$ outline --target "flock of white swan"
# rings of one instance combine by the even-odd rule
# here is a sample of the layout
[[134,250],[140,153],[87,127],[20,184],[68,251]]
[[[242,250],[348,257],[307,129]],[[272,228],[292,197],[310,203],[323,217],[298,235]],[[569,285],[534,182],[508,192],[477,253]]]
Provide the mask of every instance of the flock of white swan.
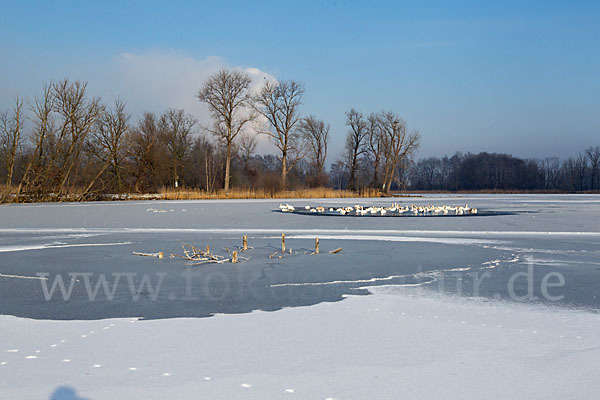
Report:
[[[313,207],[306,205],[303,210],[313,213],[336,213],[340,215],[356,215],[360,216],[369,215],[384,215],[391,213],[401,215],[406,213],[408,215],[460,215],[477,214],[478,210],[467,205],[463,206],[450,206],[444,205],[440,206],[430,205],[407,205],[403,206],[398,203],[392,203],[391,207],[386,207],[372,206],[366,207],[358,205],[334,208],[326,208],[322,206]],[[295,212],[296,208],[289,204],[280,204],[279,209],[283,212]]]

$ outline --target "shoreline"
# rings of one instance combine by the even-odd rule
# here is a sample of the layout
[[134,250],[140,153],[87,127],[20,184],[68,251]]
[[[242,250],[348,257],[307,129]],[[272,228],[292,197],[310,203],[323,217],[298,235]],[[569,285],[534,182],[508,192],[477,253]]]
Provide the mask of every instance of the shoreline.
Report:
[[77,194],[49,197],[40,199],[24,198],[17,202],[10,200],[4,200],[0,193],[0,206],[6,204],[68,203],[140,201],[166,201],[189,200],[281,200],[342,199],[384,199],[407,198],[424,198],[431,195],[446,195],[459,197],[466,195],[564,195],[583,196],[600,194],[600,191],[563,191],[525,190],[490,190],[444,191],[430,190],[397,191],[386,194],[374,189],[366,189],[362,191],[356,192],[326,188],[317,188],[272,192],[244,190],[225,192],[206,192],[199,190],[168,190],[157,193],[133,193],[111,194],[98,194],[83,199]]

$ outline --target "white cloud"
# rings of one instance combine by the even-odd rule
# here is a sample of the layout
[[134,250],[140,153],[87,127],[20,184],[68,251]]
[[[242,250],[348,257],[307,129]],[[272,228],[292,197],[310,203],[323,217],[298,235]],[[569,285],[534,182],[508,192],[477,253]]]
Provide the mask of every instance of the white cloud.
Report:
[[161,53],[155,51],[141,54],[125,53],[118,56],[111,64],[111,73],[115,81],[115,88],[131,107],[141,110],[160,111],[166,108],[182,108],[191,113],[195,114],[200,111],[201,107],[195,95],[205,79],[226,65],[222,58],[212,56],[199,60],[175,52]]
[[[199,59],[174,50],[153,50],[139,53],[126,52],[107,59],[98,59],[94,58],[79,60],[66,66],[50,64],[45,69],[34,72],[24,70],[19,73],[0,75],[0,111],[11,108],[17,94],[27,102],[32,102],[35,97],[41,95],[42,83],[65,78],[87,81],[90,95],[100,96],[104,104],[111,104],[116,97],[125,101],[135,124],[144,111],[160,113],[169,108],[183,109],[198,119],[201,125],[210,126],[210,116],[207,109],[196,97],[197,92],[205,80],[220,69],[225,67],[247,72],[252,78],[252,89],[255,93],[266,81],[276,81],[274,76],[255,67],[247,66],[231,66],[223,57],[211,56]],[[257,153],[273,153],[275,149],[269,138],[264,135],[258,135]]]
[[[102,96],[105,103],[117,96],[126,101],[129,112],[137,119],[145,110],[159,113],[168,108],[180,108],[195,116],[203,126],[210,125],[210,116],[205,106],[195,97],[198,90],[207,78],[223,67],[246,71],[252,78],[252,90],[257,91],[267,81],[276,81],[274,76],[257,68],[252,67],[230,66],[222,57],[210,56],[200,60],[175,51],[162,52],[157,50],[143,53],[123,53],[109,62],[108,68],[99,73],[99,80],[90,79],[90,89]],[[273,147],[267,136],[259,135],[257,153],[273,152]]]

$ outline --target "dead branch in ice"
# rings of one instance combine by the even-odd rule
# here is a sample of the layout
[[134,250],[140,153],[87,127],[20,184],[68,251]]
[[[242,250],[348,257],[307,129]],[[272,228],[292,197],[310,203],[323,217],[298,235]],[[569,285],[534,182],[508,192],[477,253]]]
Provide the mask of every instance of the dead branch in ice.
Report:
[[234,263],[242,263],[248,260],[250,258],[239,256],[237,251],[232,251],[227,247],[223,248],[226,252],[231,254],[230,258],[214,254],[210,252],[210,247],[208,244],[204,250],[191,244],[182,244],[183,255],[175,254],[170,255],[171,258],[180,258],[189,261],[186,265],[190,265],[195,266],[205,264],[221,264],[229,262]]
[[222,264],[227,262],[231,260],[229,259],[215,260],[211,259],[207,259],[205,260],[204,260],[196,262],[190,262],[186,263],[186,265],[193,266],[197,266],[205,264]]
[[164,258],[164,252],[152,253],[134,252],[132,252],[133,255],[150,257],[159,258]]

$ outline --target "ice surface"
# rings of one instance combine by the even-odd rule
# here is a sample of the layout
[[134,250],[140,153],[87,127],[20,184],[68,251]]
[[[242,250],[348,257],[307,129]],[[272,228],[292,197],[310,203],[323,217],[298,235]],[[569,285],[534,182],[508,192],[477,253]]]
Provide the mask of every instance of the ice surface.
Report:
[[[278,212],[279,200],[186,201],[168,202],[159,201],[14,205],[0,207],[0,288],[0,313],[34,318],[79,319],[138,316],[161,318],[210,315],[215,313],[246,312],[259,309],[270,310],[341,300],[345,294],[368,293],[358,289],[360,281],[372,281],[373,285],[392,283],[400,285],[417,285],[427,282],[430,289],[496,298],[508,298],[507,283],[513,274],[526,269],[530,262],[534,264],[534,297],[541,302],[540,285],[546,273],[559,271],[566,279],[561,305],[599,309],[600,274],[597,269],[600,256],[600,196],[554,195],[498,195],[438,196],[398,199],[405,204],[468,204],[479,209],[517,212],[517,215],[479,216],[475,218],[353,218],[306,216]],[[12,278],[8,276],[35,277],[39,273],[46,274],[51,287],[57,274],[63,275],[66,286],[72,281],[68,273],[92,273],[90,285],[96,285],[104,273],[109,281],[118,273],[136,274],[134,292],[146,293],[140,286],[141,274],[150,274],[156,287],[159,274],[167,274],[155,302],[132,301],[126,279],[121,280],[114,294],[120,305],[101,304],[101,295],[90,305],[82,286],[87,282],[78,277],[69,303],[57,301],[46,302],[38,280]],[[157,253],[181,253],[181,243],[210,244],[216,253],[239,245],[243,234],[248,235],[253,250],[249,261],[238,266],[224,265],[194,269],[196,293],[211,292],[222,300],[194,302],[180,302],[185,293],[182,274],[191,270],[180,260],[153,260],[132,256],[132,252]],[[278,250],[282,231],[288,236],[288,245],[299,255],[273,260],[267,257]],[[388,205],[395,199],[327,200],[327,204],[349,205],[354,203]],[[304,253],[313,251],[315,235],[320,237],[323,253],[340,247],[344,250],[333,257],[325,254],[308,258]],[[479,287],[479,293],[474,293],[476,283],[471,273],[493,273]],[[325,200],[285,200],[292,205],[324,204]],[[319,291],[302,289],[302,283],[315,283]],[[517,294],[527,290],[522,281],[517,281]],[[170,210],[166,213],[147,212],[150,210]],[[22,293],[32,293],[28,299]]]
[[[550,195],[437,195],[399,200],[409,204],[468,204],[483,210],[510,211],[520,214],[471,218],[345,218],[304,216],[274,212],[280,201],[205,201],[11,205],[0,207],[0,314],[0,397],[13,398],[218,398],[387,399],[408,398],[437,399],[536,399],[596,399],[600,384],[595,372],[600,361],[600,269],[600,196]],[[135,257],[130,252],[181,252],[180,243],[210,244],[216,253],[240,244],[244,233],[255,248],[248,263],[200,267],[194,289],[203,294],[207,289],[213,297],[184,302],[181,273],[191,269],[178,260]],[[129,273],[165,274],[162,290],[155,300],[143,289],[133,301],[128,288],[119,286],[109,302],[101,288],[95,302],[85,298],[85,277],[69,278],[68,273],[93,273],[91,285],[96,285],[98,274]],[[515,273],[533,273],[533,300],[511,301],[506,284]],[[64,274],[74,286],[73,299],[44,301],[41,283],[51,284],[56,274]],[[544,301],[539,286],[547,273],[561,273],[565,279],[565,287],[553,288],[552,294],[565,296],[561,301]],[[282,231],[295,254],[279,259],[267,259],[278,248]],[[315,236],[320,236],[322,254],[310,256]],[[362,199],[361,204],[387,205],[394,200]],[[301,206],[326,202],[289,199],[284,202]],[[527,294],[528,286],[520,279],[514,288],[519,295]],[[355,200],[327,200],[327,204],[351,205]],[[342,252],[331,256],[326,250],[342,247]],[[490,273],[487,279],[479,283],[475,276]],[[137,320],[139,316],[158,320]],[[213,318],[172,318],[209,316]]]

